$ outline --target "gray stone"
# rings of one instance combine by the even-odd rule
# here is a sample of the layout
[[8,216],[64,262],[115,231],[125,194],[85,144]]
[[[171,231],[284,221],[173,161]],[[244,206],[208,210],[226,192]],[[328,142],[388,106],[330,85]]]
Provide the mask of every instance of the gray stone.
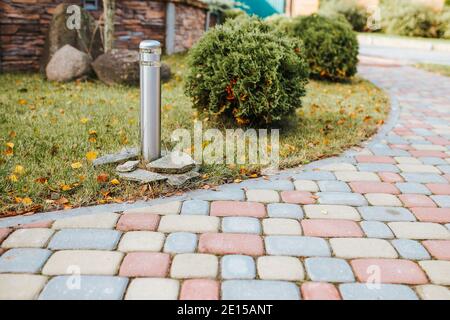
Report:
[[404,183],[396,183],[397,188],[403,193],[408,194],[421,194],[430,195],[431,191],[424,185],[419,183],[410,182],[406,182]]
[[416,295],[412,289],[407,286],[403,285],[387,284],[371,284],[373,285],[362,283],[351,283],[347,284],[343,284],[339,286],[340,291],[342,296],[344,300],[416,300],[418,299]]
[[176,187],[181,186],[186,183],[190,181],[199,177],[200,175],[199,173],[193,170],[189,171],[189,172],[181,174],[163,174],[162,176],[166,177],[169,184]]
[[401,171],[396,166],[391,164],[375,163],[362,163],[357,165],[359,171],[370,172],[393,172],[395,173]]
[[350,266],[345,260],[336,258],[307,258],[305,262],[306,269],[309,276],[312,281],[323,282],[354,282],[355,280]]
[[101,229],[62,229],[53,236],[47,248],[54,250],[83,249],[108,250],[114,250],[117,246],[117,244],[121,236],[121,232],[113,230]]
[[165,242],[164,248],[164,252],[181,254],[179,253],[191,253],[195,252],[197,245],[197,237],[194,233],[182,232],[178,232],[169,234]]
[[116,167],[116,171],[121,172],[130,172],[135,170],[139,164],[141,162],[138,160],[134,161],[128,161],[124,163],[119,165]]
[[272,218],[283,218],[302,219],[304,216],[301,206],[295,204],[277,203],[272,203],[267,205],[268,216]]
[[445,178],[438,174],[430,173],[401,173],[401,175],[407,182],[428,183],[447,183],[447,181]]
[[55,81],[64,82],[76,79],[86,75],[91,71],[91,58],[85,53],[69,45],[65,45],[54,54],[47,65],[46,70],[46,75],[48,80]]
[[423,164],[428,165],[448,165],[448,164],[444,159],[436,157],[419,157],[419,159]]
[[127,173],[118,173],[119,177],[126,180],[133,181],[145,184],[145,183],[149,183],[154,182],[163,181],[167,180],[167,176],[161,175],[160,174],[141,169],[137,169],[137,170]]
[[35,273],[39,272],[44,264],[50,256],[51,252],[50,250],[34,248],[17,248],[6,251],[0,258],[0,273]]
[[318,200],[319,204],[341,205],[356,206],[363,206],[368,204],[366,199],[360,194],[355,193],[333,192],[320,192],[316,194],[319,198]]
[[330,180],[332,181],[323,180],[325,181],[319,181],[318,183],[319,187],[322,192],[351,192],[350,188],[349,187],[345,182],[341,181],[336,181]]
[[256,276],[256,270],[255,263],[252,257],[243,255],[224,255],[221,260],[221,275],[223,279],[254,279]]
[[365,233],[368,238],[392,239],[394,236],[392,232],[389,227],[385,224],[381,222],[377,221],[361,221],[361,226]]
[[222,232],[231,233],[242,233],[261,234],[261,229],[260,222],[257,218],[247,217],[225,217],[222,221]]
[[363,219],[367,220],[378,221],[416,221],[415,217],[408,209],[400,207],[390,207],[373,206],[369,207],[359,207],[358,210],[363,218]]
[[222,283],[222,299],[225,300],[300,300],[300,292],[298,287],[294,283],[283,281],[259,280],[227,280]]
[[93,161],[93,163],[94,167],[107,164],[116,163],[117,163],[131,159],[137,158],[139,155],[139,149],[137,148],[125,148],[120,151],[120,152],[113,154],[109,154],[98,158]]
[[225,190],[217,190],[219,191],[212,190],[202,191],[192,197],[195,199],[210,201],[218,201],[222,200],[227,201],[225,200],[234,201],[241,201],[245,200],[245,193],[243,190],[237,189],[229,189]]
[[181,210],[181,214],[188,215],[208,215],[209,213],[209,202],[202,200],[188,200],[183,202],[182,208]]
[[418,241],[407,239],[396,239],[391,241],[393,245],[398,252],[402,258],[406,259],[415,260],[426,260],[431,258],[427,251]]
[[114,49],[99,56],[92,64],[92,66],[98,78],[105,83],[109,85],[117,84],[134,85],[138,85],[140,76],[139,53],[138,51],[123,49]]
[[296,180],[313,180],[317,181],[326,180],[336,180],[336,179],[335,175],[331,172],[325,171],[306,171],[304,172],[300,172],[302,173],[292,175],[292,178]]
[[266,236],[265,239],[265,244],[266,250],[269,255],[276,255],[299,256],[331,256],[331,252],[327,243],[324,239],[320,238],[312,237],[290,236]]
[[180,174],[185,173],[191,170],[195,167],[195,162],[192,157],[185,153],[181,152],[173,152],[166,155],[161,158],[151,162],[147,165],[147,169],[154,172],[168,174]]

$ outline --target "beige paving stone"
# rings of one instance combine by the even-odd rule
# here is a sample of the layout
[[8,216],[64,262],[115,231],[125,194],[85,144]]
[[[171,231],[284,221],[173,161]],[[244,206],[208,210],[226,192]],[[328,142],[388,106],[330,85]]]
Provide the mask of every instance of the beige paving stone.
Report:
[[150,206],[136,209],[132,209],[124,211],[124,213],[147,213],[163,215],[174,215],[179,214],[181,209],[182,203],[181,201],[171,201],[173,202],[169,202]]
[[390,194],[376,193],[369,193],[364,195],[367,199],[370,205],[377,206],[402,206],[402,204],[400,200],[394,195]]
[[113,213],[101,213],[97,214],[90,214],[61,219],[56,220],[53,224],[52,229],[76,228],[84,228],[107,229],[111,229],[115,228],[116,223],[120,216],[119,214]]
[[339,219],[359,221],[361,220],[360,214],[358,212],[355,208],[349,206],[339,205],[305,205],[304,210],[307,217],[313,219]]
[[39,294],[45,285],[47,281],[47,277],[42,275],[20,274],[0,274],[0,300],[30,300],[37,299]]
[[307,180],[298,180],[294,181],[295,190],[301,191],[314,192],[318,192],[319,190],[319,188],[316,182],[315,181]]
[[435,173],[439,174],[440,170],[435,167],[431,165],[427,165],[409,164],[398,164],[397,166],[401,171],[409,173]]
[[254,202],[271,203],[280,202],[280,197],[278,192],[274,190],[251,189],[246,191],[247,201]]
[[433,284],[450,286],[450,261],[432,260],[426,261],[419,261],[419,264],[426,273],[428,277]]
[[155,278],[137,278],[132,280],[128,288],[125,296],[125,300],[175,300],[178,298],[179,288],[179,281],[171,279]]
[[416,291],[421,299],[426,300],[450,300],[450,290],[447,288],[443,286],[435,285],[421,285],[416,287]]
[[355,167],[351,164],[347,163],[335,163],[326,165],[320,167],[320,170],[329,171],[357,171]]
[[412,157],[394,157],[397,163],[402,164],[417,164],[419,165],[423,163],[418,159],[413,157]]
[[41,274],[48,275],[69,275],[73,274],[92,275],[116,275],[123,257],[123,253],[115,251],[78,250],[67,250],[56,252],[52,255],[44,266]]
[[215,255],[205,254],[179,254],[174,257],[172,262],[171,269],[171,277],[178,279],[201,278],[216,278],[218,274],[218,259]]
[[418,144],[412,144],[411,146],[417,150],[435,151],[447,151],[447,148],[443,146],[439,145],[435,145],[431,144],[432,145]]
[[380,179],[377,174],[376,174],[372,172],[361,172],[341,171],[336,171],[335,174],[338,180],[346,182],[357,181],[380,181]]
[[188,232],[199,233],[216,232],[219,230],[220,222],[220,218],[211,216],[182,215],[178,215],[174,216],[163,216],[160,221],[158,231],[167,233],[174,232]]
[[122,252],[126,252],[147,251],[157,252],[161,251],[164,243],[165,236],[162,232],[140,231],[134,231],[125,233],[119,243],[118,250]]
[[42,248],[46,246],[54,232],[54,230],[46,228],[35,228],[31,229],[19,229],[10,234],[8,238],[2,242],[2,248],[8,249],[13,248]]
[[271,218],[262,220],[263,230],[264,234],[269,235],[302,235],[302,230],[300,224],[297,220],[292,219],[274,218]]
[[347,258],[347,259],[356,258],[397,258],[398,254],[393,247],[388,241],[380,239],[358,238],[330,238],[330,244],[334,253],[336,257]]
[[397,238],[402,238],[419,240],[450,239],[450,233],[448,229],[441,225],[436,223],[420,222],[391,222],[387,224],[392,230]]
[[298,258],[282,256],[265,256],[257,258],[257,269],[260,279],[269,280],[275,280],[298,281],[305,279],[305,274],[303,266]]

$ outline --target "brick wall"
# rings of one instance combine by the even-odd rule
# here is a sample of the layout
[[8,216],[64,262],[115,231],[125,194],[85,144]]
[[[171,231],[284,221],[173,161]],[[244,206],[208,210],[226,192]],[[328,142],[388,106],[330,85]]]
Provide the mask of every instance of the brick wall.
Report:
[[[46,36],[54,8],[61,3],[82,4],[83,0],[0,0],[0,71],[35,71],[39,69],[39,62],[41,57]],[[164,46],[166,25],[165,21],[167,0],[120,0],[116,2],[115,33],[115,47],[121,48],[137,49],[139,42],[143,39],[154,39],[160,41]],[[190,48],[193,44],[204,32],[206,20],[206,12],[205,5],[196,0],[170,0],[175,3],[177,15],[175,45],[176,51],[182,51]],[[89,11],[97,20],[103,11]]]

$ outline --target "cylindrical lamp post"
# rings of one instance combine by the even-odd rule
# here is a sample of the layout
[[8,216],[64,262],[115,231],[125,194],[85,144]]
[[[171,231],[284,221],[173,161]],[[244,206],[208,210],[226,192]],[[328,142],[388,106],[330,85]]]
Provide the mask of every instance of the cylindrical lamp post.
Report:
[[145,40],[140,43],[140,83],[141,99],[140,122],[141,130],[140,134],[141,146],[141,153],[144,160],[149,162],[157,159],[161,157],[161,93],[160,70],[161,46],[160,42],[152,40]]

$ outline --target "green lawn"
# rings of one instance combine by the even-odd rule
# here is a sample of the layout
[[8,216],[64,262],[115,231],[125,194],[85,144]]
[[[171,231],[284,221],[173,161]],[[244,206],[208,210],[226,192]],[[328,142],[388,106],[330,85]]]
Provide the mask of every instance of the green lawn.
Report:
[[450,78],[450,65],[429,64],[422,63],[418,64],[415,65],[415,66],[421,69],[423,69],[427,71],[439,74],[445,76],[449,76]]
[[[122,86],[107,86],[98,81],[78,82],[61,84],[44,81],[38,74],[1,74],[0,79],[0,109],[0,211],[3,216],[101,203],[131,201],[140,198],[152,198],[164,194],[171,194],[181,191],[158,185],[143,187],[116,178],[113,165],[94,169],[89,159],[130,146],[138,145],[139,89]],[[368,82],[357,78],[350,83],[340,84],[312,81],[308,86],[308,93],[304,100],[304,106],[280,129],[281,167],[289,167],[307,163],[317,159],[338,154],[349,147],[358,144],[376,132],[388,112],[388,100],[385,94]],[[203,121],[204,127],[225,127],[219,119],[207,118],[193,110],[189,99],[184,94],[182,77],[185,72],[185,56],[179,55],[165,58],[176,74],[171,81],[163,86],[163,145],[170,148],[170,133],[177,128],[191,129],[194,121]],[[261,172],[259,167],[215,165],[201,167],[202,179],[187,187],[191,188],[208,186],[257,176]]]

